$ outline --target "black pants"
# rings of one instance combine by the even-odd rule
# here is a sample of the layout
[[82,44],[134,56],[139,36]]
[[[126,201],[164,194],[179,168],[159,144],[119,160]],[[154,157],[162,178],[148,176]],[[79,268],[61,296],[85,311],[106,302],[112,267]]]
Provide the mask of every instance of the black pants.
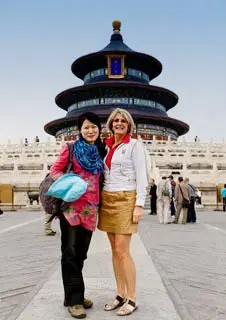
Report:
[[196,218],[195,205],[195,197],[191,197],[190,202],[190,204],[188,208],[187,217],[187,222],[196,222]]
[[223,210],[225,213],[226,209],[226,198],[224,196],[223,201]]
[[151,205],[151,214],[156,214],[157,213],[156,204],[157,198],[155,197],[151,197],[150,201]]
[[175,216],[175,211],[176,213],[175,207],[174,200],[172,199],[171,198],[170,207],[171,216]]
[[62,255],[61,262],[62,276],[65,298],[65,302],[68,306],[72,306],[76,304],[83,304],[85,288],[82,271],[83,267],[84,261],[87,257],[87,254],[92,236],[92,232],[86,229],[79,225],[77,226],[70,226],[66,219],[65,219],[64,215],[60,215],[61,239],[61,249]]

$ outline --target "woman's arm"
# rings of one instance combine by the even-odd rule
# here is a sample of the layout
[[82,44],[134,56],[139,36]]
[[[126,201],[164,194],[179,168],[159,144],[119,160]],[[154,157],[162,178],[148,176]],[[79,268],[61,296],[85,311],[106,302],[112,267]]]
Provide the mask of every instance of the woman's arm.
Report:
[[137,206],[144,207],[144,206],[146,199],[147,193],[148,179],[147,164],[145,150],[142,142],[141,141],[137,141],[132,152],[132,161],[135,169],[136,179],[136,194],[137,192],[135,206]]
[[64,174],[65,170],[66,169],[69,162],[69,149],[67,144],[64,146],[63,146],[56,160],[51,167],[50,172],[51,177],[55,180],[57,179]]

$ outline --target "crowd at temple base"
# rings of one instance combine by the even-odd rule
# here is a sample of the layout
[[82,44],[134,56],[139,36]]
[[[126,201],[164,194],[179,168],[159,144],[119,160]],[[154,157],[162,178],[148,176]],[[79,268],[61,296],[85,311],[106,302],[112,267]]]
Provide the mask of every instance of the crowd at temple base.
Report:
[[168,224],[173,223],[178,224],[181,213],[183,214],[182,220],[182,224],[191,223],[196,223],[196,215],[195,204],[201,205],[201,191],[195,187],[191,182],[190,184],[189,178],[183,178],[181,175],[176,182],[171,174],[169,177],[163,176],[158,185],[155,184],[155,180],[151,178],[150,196],[150,200],[151,208],[150,215],[157,215],[160,224]]

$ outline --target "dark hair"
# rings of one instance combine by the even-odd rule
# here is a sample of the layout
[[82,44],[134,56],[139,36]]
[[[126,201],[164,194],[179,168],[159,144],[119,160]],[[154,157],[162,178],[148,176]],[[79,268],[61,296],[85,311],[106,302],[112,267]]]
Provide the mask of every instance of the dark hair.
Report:
[[[84,121],[87,120],[96,125],[98,125],[97,126],[99,130],[99,134],[95,144],[97,146],[99,153],[102,158],[104,158],[106,154],[106,150],[105,145],[101,140],[100,136],[101,132],[101,123],[99,118],[98,115],[92,112],[87,112],[82,114],[81,114],[78,119],[77,126],[78,124],[78,130],[80,131]],[[82,140],[83,138],[80,132],[80,137]]]
[[224,184],[224,188],[226,188],[226,184]]
[[79,131],[81,131],[81,127],[82,127],[84,121],[87,120],[93,123],[98,127],[100,133],[101,131],[101,125],[98,115],[97,115],[94,113],[90,112],[86,112],[86,113],[81,114],[78,119],[78,127]]
[[179,176],[181,177],[178,177],[178,181],[181,182],[183,181],[183,177]]
[[173,180],[174,179],[173,175],[169,175],[168,178]]

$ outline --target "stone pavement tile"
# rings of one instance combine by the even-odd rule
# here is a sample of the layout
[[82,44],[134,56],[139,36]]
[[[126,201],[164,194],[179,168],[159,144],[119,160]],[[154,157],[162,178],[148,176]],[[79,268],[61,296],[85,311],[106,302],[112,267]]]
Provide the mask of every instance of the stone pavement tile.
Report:
[[142,231],[140,235],[159,272],[176,307],[178,312],[183,320],[226,320],[226,309],[225,305],[226,293],[226,275],[225,271],[226,265],[225,229],[221,230],[225,224],[221,222],[226,220],[221,214],[215,213],[204,212],[199,215],[197,224],[177,225],[160,225],[155,217],[145,216],[140,226]]
[[49,270],[59,261],[60,249],[59,241],[60,233],[57,233],[56,237],[45,237],[43,230],[44,228],[42,219],[43,215],[39,212],[32,212],[28,213],[20,212],[8,212],[0,218],[0,320],[14,320],[16,315],[23,309],[25,300],[26,302],[33,292],[37,292],[37,284],[40,284],[40,280],[44,283],[43,279],[49,279]]
[[[172,302],[169,298],[165,288],[158,273],[140,239],[139,235],[134,235],[132,242],[132,254],[134,257],[137,268],[137,301],[139,306],[138,310],[134,314],[130,316],[130,320],[136,320],[140,319],[147,320],[180,320]],[[101,232],[97,231],[94,235],[89,254],[87,263],[85,264],[84,273],[86,285],[86,296],[94,300],[94,307],[87,311],[87,318],[103,320],[110,319],[121,319],[116,316],[115,311],[107,312],[103,310],[103,306],[115,296],[115,286],[111,262],[111,254],[109,245],[105,234]],[[59,264],[57,269],[50,278],[28,304],[27,306],[17,318],[17,320],[30,320],[34,318],[36,320],[46,319],[51,320],[60,320],[73,319],[68,313],[67,309],[63,307],[63,299],[60,268]]]

